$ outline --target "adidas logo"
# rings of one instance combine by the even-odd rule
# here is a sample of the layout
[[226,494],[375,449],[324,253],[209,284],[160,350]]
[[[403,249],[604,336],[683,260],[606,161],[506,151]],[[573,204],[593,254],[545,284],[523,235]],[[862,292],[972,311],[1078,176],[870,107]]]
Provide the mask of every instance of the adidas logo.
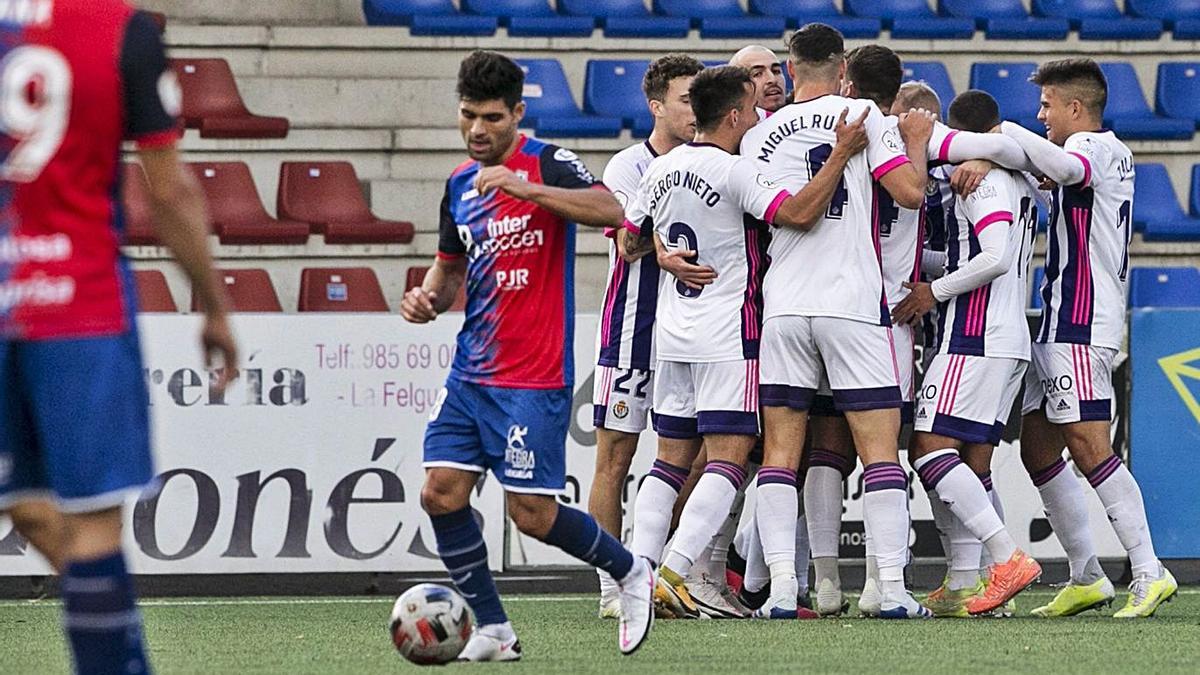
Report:
[[918,413],[917,416],[918,419],[925,419],[927,418],[927,414],[925,408],[921,408]]
[[1070,406],[1065,399],[1061,399],[1055,407],[1056,411],[1064,411],[1069,410]]

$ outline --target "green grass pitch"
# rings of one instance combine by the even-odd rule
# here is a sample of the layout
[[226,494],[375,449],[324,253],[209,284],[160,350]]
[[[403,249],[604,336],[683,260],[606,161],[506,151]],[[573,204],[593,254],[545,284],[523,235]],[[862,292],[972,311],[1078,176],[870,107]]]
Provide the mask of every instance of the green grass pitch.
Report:
[[[794,671],[825,673],[1069,673],[1200,673],[1200,589],[1187,588],[1150,620],[1120,622],[1094,612],[1068,620],[1039,620],[1031,617],[893,622],[844,618],[813,621],[659,621],[649,642],[633,657],[620,657],[616,647],[616,623],[595,618],[596,601],[590,596],[515,596],[507,599],[507,608],[522,640],[525,658],[519,664],[457,664],[446,667],[455,671],[484,670],[559,673],[740,673]],[[392,601],[385,598],[233,598],[147,600],[144,604],[147,637],[154,666],[159,673],[279,673],[350,674],[418,672],[392,649],[385,625]],[[60,604],[52,601],[0,601],[0,671],[13,674],[66,673],[70,669],[59,626]],[[1049,590],[1030,591],[1017,598],[1023,612],[1051,598]]]

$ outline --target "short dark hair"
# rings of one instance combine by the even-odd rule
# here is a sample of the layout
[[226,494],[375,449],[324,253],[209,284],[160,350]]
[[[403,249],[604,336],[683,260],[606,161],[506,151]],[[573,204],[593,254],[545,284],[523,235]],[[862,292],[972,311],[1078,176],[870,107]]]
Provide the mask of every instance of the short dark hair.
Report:
[[838,30],[826,24],[814,22],[806,24],[792,34],[788,40],[788,49],[790,58],[794,63],[818,65],[836,58],[842,58],[845,52],[843,36]]
[[663,101],[666,97],[670,82],[677,78],[694,76],[704,69],[703,63],[689,55],[678,53],[671,53],[654,60],[649,65],[642,82],[642,88],[647,100]]
[[881,45],[873,44],[855,48],[847,54],[847,77],[855,86],[860,96],[871,100],[884,108],[889,108],[895,100],[903,78],[903,70],[900,59],[891,49]]
[[1098,63],[1088,58],[1069,58],[1042,63],[1031,77],[1030,81],[1040,86],[1063,86],[1070,89],[1069,95],[1078,99],[1098,117],[1102,116],[1107,100],[1107,83],[1103,72]]
[[747,88],[753,88],[753,82],[747,69],[737,66],[721,66],[702,70],[693,81],[689,89],[691,107],[696,119],[697,130],[709,131],[715,128],[729,112],[737,107],[747,93]]
[[513,60],[497,52],[481,50],[475,50],[462,61],[458,75],[456,91],[461,100],[484,101],[502,99],[511,111],[522,98],[524,72]]
[[948,113],[948,124],[953,128],[972,132],[985,133],[1000,123],[1000,117],[998,104],[991,94],[982,90],[972,89],[963,92],[954,98],[950,105]]

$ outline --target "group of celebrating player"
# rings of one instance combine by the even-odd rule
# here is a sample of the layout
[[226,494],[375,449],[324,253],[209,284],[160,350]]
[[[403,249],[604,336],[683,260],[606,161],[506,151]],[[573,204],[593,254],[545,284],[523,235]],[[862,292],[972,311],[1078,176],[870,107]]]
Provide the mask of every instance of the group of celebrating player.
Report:
[[[889,48],[874,44],[846,52],[839,31],[814,22],[788,39],[791,98],[786,97],[780,60],[766,47],[746,47],[727,66],[707,68],[690,56],[672,54],[651,62],[642,86],[656,123],[649,139],[613,156],[599,184],[572,152],[519,135],[521,70],[502,55],[478,51],[465,60],[459,75],[460,125],[470,156],[446,184],[438,259],[422,287],[407,293],[401,310],[410,321],[430,321],[447,308],[465,279],[469,306],[453,369],[426,433],[424,506],[432,517],[440,553],[480,622],[463,660],[515,660],[521,652],[487,569],[486,550],[467,501],[479,475],[490,468],[509,495],[508,509],[518,528],[599,568],[602,616],[618,617],[621,652],[634,652],[649,632],[655,607],[660,616],[798,618],[846,612],[837,564],[843,486],[857,456],[863,463],[867,580],[857,606],[864,615],[899,619],[1010,613],[1012,598],[1039,578],[1042,569],[1007,533],[988,467],[1023,381],[1021,456],[1069,559],[1071,580],[1036,616],[1067,616],[1112,602],[1114,590],[1095,557],[1081,484],[1061,456],[1064,446],[1099,497],[1131,562],[1133,581],[1120,617],[1148,617],[1176,592],[1176,582],[1155,556],[1139,487],[1110,445],[1111,370],[1123,341],[1134,169],[1129,149],[1101,125],[1107,86],[1098,64],[1081,58],[1047,62],[1035,74],[1047,138],[1000,119],[996,101],[983,91],[965,91],[952,102],[944,125],[936,93],[922,83],[903,83],[901,61]],[[589,517],[552,499],[564,481],[564,446],[571,390],[571,222],[605,228],[613,243],[599,332],[594,407],[599,447]],[[945,583],[920,603],[904,588],[909,536],[908,475],[899,462],[898,439],[905,418],[914,423],[908,458],[928,494],[949,563]],[[630,550],[620,545],[621,492],[648,416],[658,437],[658,458],[637,492]],[[1042,322],[1032,345],[1024,311],[1039,203],[1050,212]],[[914,345],[918,329],[928,350],[920,392],[914,386]],[[740,518],[750,476],[756,476],[752,517]],[[730,542],[741,564],[732,589],[726,575]],[[817,581],[814,613],[807,588],[810,551]]]

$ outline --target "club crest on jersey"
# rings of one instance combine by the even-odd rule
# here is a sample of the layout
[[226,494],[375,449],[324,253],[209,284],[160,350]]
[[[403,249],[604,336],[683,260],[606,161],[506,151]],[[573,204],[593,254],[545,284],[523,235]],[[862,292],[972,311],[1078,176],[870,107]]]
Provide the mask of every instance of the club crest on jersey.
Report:
[[623,401],[619,401],[612,406],[612,410],[614,417],[622,420],[626,418],[630,411],[629,406]]
[[507,446],[505,452],[505,461],[506,467],[503,474],[507,477],[521,479],[532,479],[536,461],[533,452],[526,448],[525,438],[529,432],[528,427],[514,424],[509,429],[507,435]]

